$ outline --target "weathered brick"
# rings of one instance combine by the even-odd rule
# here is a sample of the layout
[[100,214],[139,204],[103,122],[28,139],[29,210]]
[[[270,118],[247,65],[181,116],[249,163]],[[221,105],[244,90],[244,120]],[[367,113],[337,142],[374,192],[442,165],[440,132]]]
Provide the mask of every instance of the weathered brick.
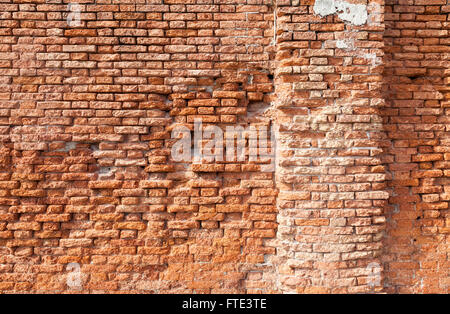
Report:
[[[0,284],[0,292],[70,292],[61,279],[66,263],[77,262],[87,280],[80,292],[143,293],[379,293],[448,293],[447,255],[449,183],[448,56],[448,5],[446,0],[384,1],[352,1],[369,10],[368,19],[355,27],[350,5],[345,12],[336,7],[327,17],[317,13],[317,0],[265,3],[232,1],[210,4],[195,0],[148,1],[144,3],[81,4],[81,26],[67,25],[67,6],[37,0],[1,4],[0,103],[0,243],[3,247],[0,274],[6,274]],[[191,137],[187,145],[194,149],[194,121],[202,119],[204,133],[213,126],[224,132],[227,126],[270,126],[276,136],[277,159],[271,164],[262,158],[252,158],[248,149],[241,160],[216,159],[197,163],[175,160],[171,149],[178,144],[171,131],[182,125]],[[374,286],[369,276],[380,265],[383,279]],[[39,263],[35,256],[57,256],[50,265]],[[145,279],[132,274],[143,270],[152,270]],[[246,146],[255,146],[254,136],[244,141]]]

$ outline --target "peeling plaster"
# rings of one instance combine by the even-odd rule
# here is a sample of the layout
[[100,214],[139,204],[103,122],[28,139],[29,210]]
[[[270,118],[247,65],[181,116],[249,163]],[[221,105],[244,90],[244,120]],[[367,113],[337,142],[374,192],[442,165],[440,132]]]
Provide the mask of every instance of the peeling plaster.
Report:
[[323,17],[333,14],[337,13],[339,18],[354,25],[363,25],[367,22],[368,18],[367,6],[362,4],[353,4],[340,0],[316,0],[313,8],[315,13]]

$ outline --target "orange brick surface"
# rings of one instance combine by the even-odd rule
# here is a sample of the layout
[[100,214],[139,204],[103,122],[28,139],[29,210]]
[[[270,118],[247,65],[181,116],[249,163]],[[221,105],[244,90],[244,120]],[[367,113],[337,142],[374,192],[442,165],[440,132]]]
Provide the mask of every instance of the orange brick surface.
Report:
[[[450,293],[450,202],[449,6],[446,0],[332,0],[323,8],[318,0],[92,0],[78,2],[79,24],[71,24],[75,8],[62,0],[3,0],[0,5],[0,293]],[[172,153],[178,139],[173,131],[181,125],[193,135],[199,118],[204,132],[211,125],[225,131],[227,127],[264,128],[277,135],[266,144],[277,152],[273,169],[263,158],[252,160],[248,151],[242,160],[215,159],[198,162],[176,160]],[[373,268],[379,269],[379,279],[373,282]],[[364,9],[358,16],[347,14],[357,9]],[[252,148],[252,134],[244,141]]]

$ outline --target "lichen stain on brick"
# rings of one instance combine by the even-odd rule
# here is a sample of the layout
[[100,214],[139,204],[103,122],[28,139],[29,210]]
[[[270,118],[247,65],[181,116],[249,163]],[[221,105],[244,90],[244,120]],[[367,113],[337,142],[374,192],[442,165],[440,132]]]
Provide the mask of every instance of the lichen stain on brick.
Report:
[[340,19],[342,20],[358,26],[363,25],[367,22],[368,17],[367,6],[362,4],[354,4],[339,0],[316,0],[313,8],[315,13],[323,17],[334,14],[337,14]]

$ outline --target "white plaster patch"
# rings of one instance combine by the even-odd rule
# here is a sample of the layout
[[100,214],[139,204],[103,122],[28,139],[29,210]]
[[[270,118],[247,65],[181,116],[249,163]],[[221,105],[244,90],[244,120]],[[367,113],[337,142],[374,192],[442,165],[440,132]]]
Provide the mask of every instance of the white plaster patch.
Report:
[[354,25],[364,25],[367,21],[368,17],[367,6],[362,4],[354,4],[348,3],[342,0],[316,0],[313,8],[315,13],[323,17],[333,14],[338,14],[339,18]]
[[368,4],[367,8],[368,14],[368,22],[367,20],[368,25],[375,26],[379,26],[382,24],[383,20],[383,16],[384,8],[379,4],[375,2],[371,2],[373,3]]

